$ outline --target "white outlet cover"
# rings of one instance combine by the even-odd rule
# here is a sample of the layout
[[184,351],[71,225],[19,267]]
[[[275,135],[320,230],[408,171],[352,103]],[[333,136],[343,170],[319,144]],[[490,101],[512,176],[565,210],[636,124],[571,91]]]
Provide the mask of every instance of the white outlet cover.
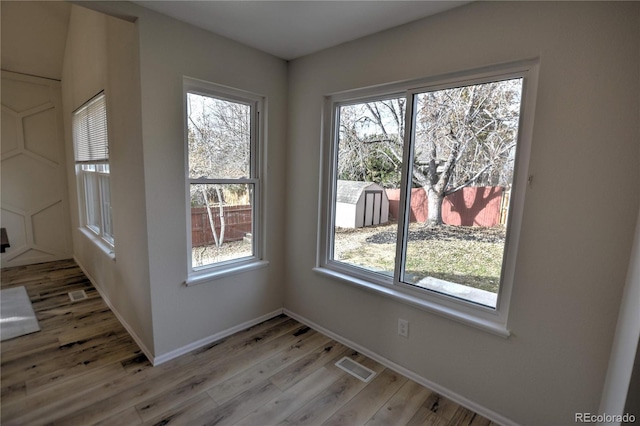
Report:
[[408,337],[409,329],[409,323],[408,321],[403,319],[399,319],[398,322],[398,334],[404,337]]

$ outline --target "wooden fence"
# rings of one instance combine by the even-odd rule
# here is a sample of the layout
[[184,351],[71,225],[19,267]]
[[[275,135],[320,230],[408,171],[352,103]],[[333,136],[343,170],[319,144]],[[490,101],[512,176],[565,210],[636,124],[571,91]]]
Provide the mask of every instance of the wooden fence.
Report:
[[[227,206],[223,207],[223,212],[225,219],[225,236],[224,241],[235,241],[242,240],[246,234],[252,232],[252,209],[250,205],[241,205],[239,206]],[[197,207],[191,209],[192,239],[192,246],[196,247],[214,244],[214,240],[209,221],[206,207]],[[218,207],[212,207],[211,211],[218,237],[220,234],[220,220]]]
[[[466,187],[444,198],[442,209],[443,223],[451,225],[476,226],[490,227],[506,223],[506,212],[508,208],[508,192],[505,192],[503,187]],[[426,192],[421,188],[413,188],[411,196],[411,211],[410,222],[427,222],[428,214],[428,206]],[[386,189],[389,200],[389,216],[398,219],[400,189]]]

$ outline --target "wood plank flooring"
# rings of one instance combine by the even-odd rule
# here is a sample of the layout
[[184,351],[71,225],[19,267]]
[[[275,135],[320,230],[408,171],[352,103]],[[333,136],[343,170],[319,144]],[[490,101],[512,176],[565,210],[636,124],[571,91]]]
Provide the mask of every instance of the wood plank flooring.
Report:
[[[41,331],[1,343],[1,424],[6,425],[368,425],[493,425],[488,420],[468,410],[288,317],[281,315],[156,367],[152,366],[75,263],[70,260],[1,270],[2,288],[25,285],[41,327]],[[376,372],[376,376],[368,385],[333,365],[344,356],[348,356]],[[85,289],[88,299],[71,303],[67,292]]]

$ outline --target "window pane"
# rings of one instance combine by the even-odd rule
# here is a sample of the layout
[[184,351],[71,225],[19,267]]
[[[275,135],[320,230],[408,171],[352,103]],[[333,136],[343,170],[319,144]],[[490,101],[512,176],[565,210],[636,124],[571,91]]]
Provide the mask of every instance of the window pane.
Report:
[[99,217],[100,202],[98,186],[98,176],[92,172],[85,172],[83,175],[85,195],[86,226],[92,228],[96,233],[100,233],[100,215]]
[[107,175],[99,175],[102,206],[101,212],[103,221],[103,235],[106,240],[113,243],[113,230],[111,216],[110,187],[109,176]]
[[414,159],[411,169],[412,182],[410,196],[411,222],[408,226],[405,263],[402,278],[404,282],[495,308],[501,278],[509,200],[513,177],[521,99],[522,79],[509,80],[421,93],[414,96],[415,113],[414,146]]
[[187,118],[189,174],[189,178],[251,178],[251,106],[244,104],[197,94],[187,93]]
[[337,155],[337,178],[334,201],[335,225],[333,236],[333,260],[388,275],[393,275],[396,253],[398,204],[403,152],[405,101],[404,97],[338,107],[339,121]]
[[253,203],[254,195],[253,184],[190,184],[191,206],[192,264],[194,268],[211,265],[221,262],[248,257],[254,255],[253,244]]

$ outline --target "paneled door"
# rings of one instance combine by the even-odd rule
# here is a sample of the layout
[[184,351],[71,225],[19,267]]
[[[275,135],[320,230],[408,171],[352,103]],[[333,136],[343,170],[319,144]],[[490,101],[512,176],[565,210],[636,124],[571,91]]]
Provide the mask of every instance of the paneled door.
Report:
[[381,221],[382,207],[382,191],[365,190],[364,195],[364,213],[363,226],[368,226],[379,225]]
[[1,209],[0,220],[8,235],[10,246],[1,256],[1,267],[25,265],[63,259],[71,257],[71,244],[68,196],[65,173],[65,161],[62,125],[60,82],[53,80],[2,71],[1,102]]

